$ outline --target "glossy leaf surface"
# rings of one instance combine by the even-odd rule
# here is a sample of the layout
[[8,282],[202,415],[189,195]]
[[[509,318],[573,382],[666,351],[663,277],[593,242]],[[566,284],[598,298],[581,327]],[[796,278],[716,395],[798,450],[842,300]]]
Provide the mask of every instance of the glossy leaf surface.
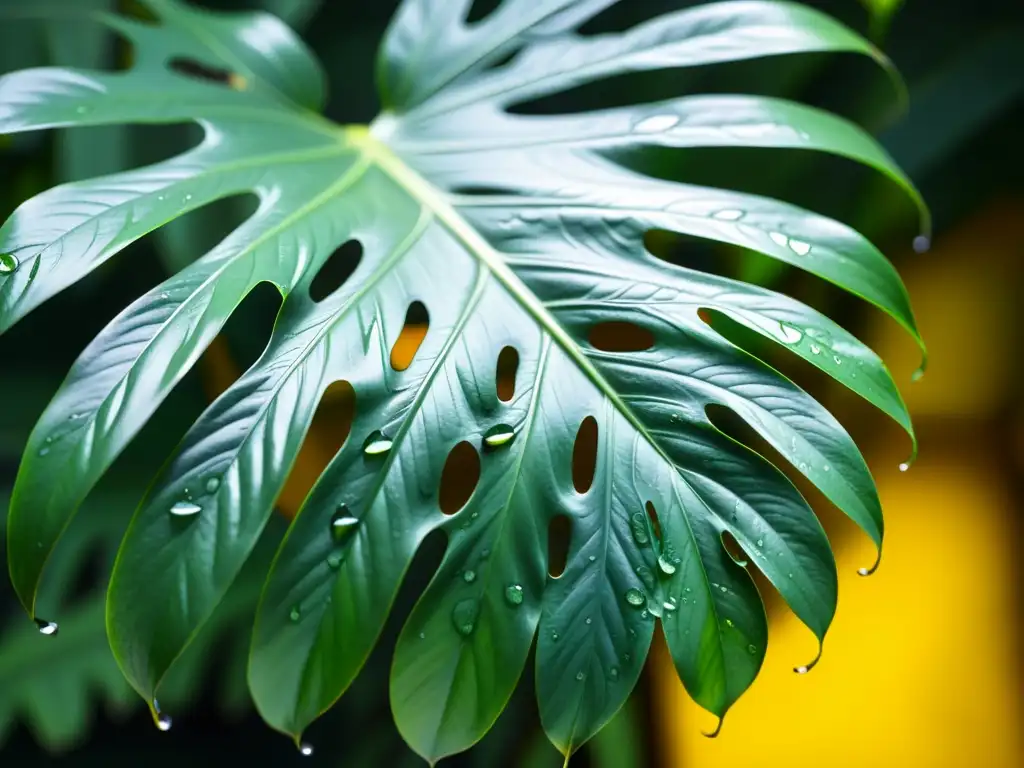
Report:
[[[12,581],[30,613],[46,559],[84,497],[256,286],[268,281],[285,297],[272,337],[261,358],[196,421],[143,500],[122,543],[109,592],[106,618],[111,643],[126,678],[148,700],[226,593],[260,536],[325,391],[337,381],[350,384],[356,402],[348,438],[307,498],[270,570],[254,632],[248,679],[258,707],[270,725],[297,738],[350,685],[374,647],[411,559],[431,531],[448,537],[444,560],[405,625],[395,655],[390,691],[398,727],[413,749],[432,760],[466,749],[487,733],[518,683],[535,635],[540,714],[551,740],[568,755],[593,735],[622,705],[637,680],[659,619],[683,683],[702,706],[721,717],[756,677],[768,638],[763,606],[749,573],[724,548],[729,534],[821,641],[836,609],[836,572],[828,540],[806,502],[780,470],[712,425],[707,409],[722,406],[738,415],[881,546],[883,519],[871,475],[846,430],[806,392],[706,324],[702,309],[727,316],[826,372],[912,431],[906,410],[885,366],[871,350],[823,315],[780,293],[664,263],[647,250],[644,237],[656,230],[749,248],[822,277],[882,308],[918,338],[899,275],[871,243],[847,226],[777,200],[646,176],[619,163],[620,154],[701,146],[788,147],[841,155],[874,168],[921,199],[881,148],[855,124],[807,107],[769,98],[693,96],[584,114],[539,117],[510,112],[515,105],[614,75],[771,55],[836,51],[881,56],[856,35],[815,11],[781,2],[724,2],[673,13],[620,34],[582,35],[573,31],[614,0],[508,0],[484,20],[465,25],[466,0],[406,0],[381,47],[379,82],[387,110],[369,127],[337,127],[318,115],[324,89],[320,68],[286,26],[266,14],[217,15],[168,0],[146,0],[159,24],[95,15],[135,43],[135,65],[124,74],[48,68],[0,77],[0,132],[69,126],[196,121],[206,138],[190,152],[150,167],[60,186],[23,204],[0,230],[0,330],[138,239],[195,208],[231,195],[256,194],[258,210],[221,243],[122,311],[83,353],[31,435],[11,502],[9,545]],[[445,465],[454,450],[480,471],[457,509],[444,509]],[[392,351],[417,301],[430,321],[410,363],[393,366]],[[548,532],[558,516],[570,521],[566,566],[558,579],[549,576]],[[625,351],[595,342],[595,327],[629,328],[646,341]],[[323,292],[316,278],[337,250],[348,259],[349,278]],[[514,392],[499,398],[498,359],[508,347],[516,352]],[[588,455],[593,477],[580,485],[576,455]]]

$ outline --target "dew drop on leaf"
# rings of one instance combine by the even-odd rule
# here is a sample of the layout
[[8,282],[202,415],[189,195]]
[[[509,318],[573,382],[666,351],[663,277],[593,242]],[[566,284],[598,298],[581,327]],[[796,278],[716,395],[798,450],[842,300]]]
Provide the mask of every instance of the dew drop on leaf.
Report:
[[638,512],[633,515],[631,519],[631,531],[635,542],[640,546],[646,546],[649,542],[649,535],[647,529],[647,521],[645,515]]
[[805,242],[791,239],[789,242],[789,246],[798,256],[806,256],[811,250],[811,246]]
[[379,456],[386,455],[392,448],[394,442],[382,432],[378,430],[373,432],[369,435],[364,443],[363,450],[365,455],[370,456]]
[[586,625],[590,625],[592,624],[592,620],[591,617],[587,617],[585,620]]
[[581,682],[585,680],[586,676],[584,672],[583,671],[579,671],[576,676],[576,680]]
[[713,214],[713,218],[725,221],[736,221],[740,219],[744,216],[744,212],[737,209],[724,209],[718,211]]
[[726,618],[725,620],[725,624],[730,628],[734,627],[734,622],[730,619]]
[[461,635],[467,637],[473,633],[479,610],[477,601],[474,599],[466,599],[458,602],[454,607],[452,613],[452,622],[457,632]]
[[332,539],[337,543],[342,543],[353,533],[359,524],[359,520],[351,515],[346,504],[341,504],[332,516],[330,523],[330,531]]
[[171,506],[170,510],[170,514],[176,517],[189,518],[194,516],[202,511],[201,507],[189,501],[178,501]]
[[655,583],[653,575],[650,569],[646,566],[641,565],[636,568],[636,572],[638,576],[643,582],[648,589],[653,589]]
[[635,607],[640,607],[644,605],[646,601],[646,598],[640,590],[635,588],[631,588],[626,592],[625,597],[628,604]]
[[50,448],[48,447],[44,447],[39,450],[38,454],[40,457],[44,457],[48,455],[50,452]]
[[798,342],[803,338],[803,334],[797,329],[782,323],[780,323],[781,340],[788,344],[794,344]]
[[220,479],[216,477],[211,477],[206,482],[205,486],[207,493],[212,494],[217,492],[220,487]]
[[659,568],[664,575],[670,576],[676,573],[676,566],[670,559],[667,554],[663,553],[658,557],[658,564]]
[[298,605],[294,605],[291,609],[289,613],[289,620],[294,623],[299,621],[301,617],[301,611]]
[[677,125],[681,121],[677,115],[657,115],[648,117],[637,123],[634,127],[635,133],[648,134],[659,133],[669,130]]
[[619,677],[619,671],[617,667],[612,667],[609,672],[609,675],[612,680],[617,680]]
[[778,245],[783,247],[787,245],[790,239],[785,235],[779,232],[770,232],[769,235],[770,239]]
[[748,652],[752,655],[756,655],[757,651],[757,647],[752,644],[749,644],[747,648]]
[[505,599],[508,604],[514,607],[518,607],[523,603],[524,595],[522,586],[518,584],[512,584],[507,587],[505,591]]
[[471,570],[466,570],[463,574],[463,578],[466,583],[471,583],[475,581],[476,577],[475,571]]
[[341,553],[336,552],[330,554],[327,558],[327,565],[333,570],[339,570],[343,561],[343,557]]
[[55,622],[37,618],[35,620],[39,633],[45,636],[53,636],[57,634],[59,630],[59,625]]
[[664,601],[663,606],[664,610],[670,613],[677,611],[677,606],[674,602],[668,601]]
[[812,354],[816,355],[820,354],[821,350],[819,346],[815,344],[811,344],[809,348]]
[[484,433],[483,440],[485,449],[494,449],[506,447],[512,443],[516,435],[514,428],[505,424],[500,424],[490,428]]

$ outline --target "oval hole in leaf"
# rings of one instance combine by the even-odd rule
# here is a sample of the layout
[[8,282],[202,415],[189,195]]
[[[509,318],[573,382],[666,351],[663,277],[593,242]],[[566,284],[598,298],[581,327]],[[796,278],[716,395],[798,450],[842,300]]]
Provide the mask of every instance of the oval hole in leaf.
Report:
[[652,501],[647,501],[645,505],[645,510],[649,519],[654,536],[660,542],[662,539],[662,534],[660,522],[658,518],[656,509]]
[[578,430],[573,449],[572,467],[573,485],[579,494],[587,493],[593,484],[596,468],[598,445],[598,425],[596,419],[592,416],[588,416],[583,421]]
[[354,239],[343,243],[323,264],[310,284],[309,293],[310,297],[314,302],[319,303],[325,300],[342,287],[357,269],[363,255],[363,247],[359,241]]
[[190,78],[228,86],[236,90],[244,90],[248,84],[246,78],[229,70],[209,65],[192,58],[184,57],[174,57],[168,62],[168,66],[172,71]]
[[564,573],[567,563],[572,531],[572,522],[570,517],[566,515],[558,515],[550,520],[548,532],[548,572],[551,577],[558,578]]
[[514,347],[506,346],[499,353],[496,370],[496,386],[498,399],[505,403],[511,401],[515,393],[516,377],[519,364],[519,353]]
[[647,350],[654,346],[655,340],[653,333],[649,330],[631,322],[621,321],[608,321],[594,325],[590,330],[589,337],[590,344],[597,349],[608,352],[639,352]]
[[473,0],[472,4],[466,16],[465,21],[466,24],[474,24],[485,19],[497,9],[502,0]]
[[429,314],[424,304],[419,301],[415,301],[409,306],[403,328],[392,349],[390,357],[390,363],[393,369],[400,372],[408,369],[426,336],[429,326]]
[[453,515],[462,509],[469,501],[479,481],[481,469],[480,457],[476,449],[466,440],[456,445],[449,454],[442,472],[439,489],[439,506],[445,515]]
[[313,416],[312,422],[298,453],[295,462],[277,501],[278,508],[289,518],[294,517],[306,497],[330,462],[341,450],[350,434],[356,411],[356,393],[349,381],[338,381],[331,384],[324,392]]

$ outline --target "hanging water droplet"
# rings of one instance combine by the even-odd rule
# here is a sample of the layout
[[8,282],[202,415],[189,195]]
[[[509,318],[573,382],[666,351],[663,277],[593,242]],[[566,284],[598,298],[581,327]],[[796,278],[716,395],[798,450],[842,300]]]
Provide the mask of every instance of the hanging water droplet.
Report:
[[173,723],[171,717],[161,711],[158,701],[155,698],[152,703],[152,709],[155,720],[155,724],[160,731],[165,732],[169,731],[171,728]]
[[744,212],[737,209],[724,209],[714,213],[712,218],[725,221],[736,221],[740,219],[744,216]]
[[36,618],[35,620],[39,633],[46,636],[53,636],[58,634],[59,628],[58,624],[56,622],[44,620],[45,619]]
[[294,623],[299,621],[301,617],[301,611],[299,605],[295,605],[290,609],[289,616],[289,620]]
[[899,471],[902,472],[906,472],[908,471],[910,467],[909,463],[905,462],[904,462],[899,465]]
[[342,554],[338,552],[333,552],[327,558],[327,565],[333,570],[339,570],[343,560]]
[[646,602],[646,598],[640,590],[635,588],[630,588],[625,594],[625,598],[628,604],[635,607],[642,607]]
[[512,443],[516,435],[514,428],[505,424],[499,424],[488,429],[483,436],[483,440],[485,449],[491,449],[505,447]]
[[476,575],[475,571],[471,570],[466,570],[463,574],[463,580],[467,583],[471,583],[476,580]]
[[314,748],[308,743],[303,742],[299,747],[300,754],[307,757],[312,755],[314,752]]
[[664,575],[670,576],[676,573],[676,565],[671,561],[666,553],[662,553],[658,559],[658,564],[659,568]]
[[514,607],[518,607],[523,603],[524,597],[523,587],[518,584],[512,584],[507,587],[505,591],[505,599],[508,604]]
[[806,256],[811,250],[810,244],[799,240],[791,239],[789,242],[789,246],[798,256]]
[[784,247],[788,245],[789,239],[787,236],[779,232],[770,232],[769,235],[770,239],[778,245]]
[[800,666],[793,669],[797,674],[804,675],[809,672],[809,666]]
[[809,348],[812,354],[816,355],[820,354],[821,350],[819,346],[815,344],[810,344]]
[[479,607],[476,599],[465,599],[458,602],[454,607],[452,613],[452,621],[455,628],[459,634],[466,637],[470,636],[474,630],[479,611]]
[[8,253],[0,253],[0,275],[12,274],[19,266],[20,262],[14,254]]
[[925,253],[931,248],[931,241],[929,237],[924,235],[919,235],[913,239],[913,249],[918,253]]
[[355,530],[359,524],[359,520],[351,515],[346,504],[340,504],[335,512],[332,516],[330,523],[330,531],[332,539],[337,543],[343,543]]
[[202,511],[201,507],[189,501],[178,501],[171,506],[170,510],[170,514],[177,517],[187,518],[192,517]]
[[634,126],[635,133],[648,134],[659,133],[669,130],[674,127],[680,122],[680,118],[675,115],[656,115],[643,119]]
[[371,433],[364,442],[363,450],[365,455],[370,456],[379,456],[386,455],[393,448],[393,441],[382,432],[378,430]]
[[640,546],[646,546],[649,542],[649,536],[647,528],[647,521],[646,516],[642,513],[635,513],[631,519],[631,531],[635,542]]

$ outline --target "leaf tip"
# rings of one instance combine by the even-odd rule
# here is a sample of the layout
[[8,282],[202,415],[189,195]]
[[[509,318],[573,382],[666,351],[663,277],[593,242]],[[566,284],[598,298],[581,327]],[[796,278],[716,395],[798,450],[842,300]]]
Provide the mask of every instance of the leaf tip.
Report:
[[[879,547],[875,562],[869,567],[860,567],[857,572],[859,576],[866,577],[873,575],[876,572],[880,565],[882,553]],[[907,465],[903,464],[901,468]]]
[[712,732],[703,732],[702,730],[702,735],[710,739],[714,739],[718,737],[722,729],[724,721],[724,714],[719,717],[716,726]]
[[806,664],[794,667],[794,672],[799,675],[805,675],[815,668],[821,660],[823,652],[823,643],[819,638],[818,650],[815,658]]

